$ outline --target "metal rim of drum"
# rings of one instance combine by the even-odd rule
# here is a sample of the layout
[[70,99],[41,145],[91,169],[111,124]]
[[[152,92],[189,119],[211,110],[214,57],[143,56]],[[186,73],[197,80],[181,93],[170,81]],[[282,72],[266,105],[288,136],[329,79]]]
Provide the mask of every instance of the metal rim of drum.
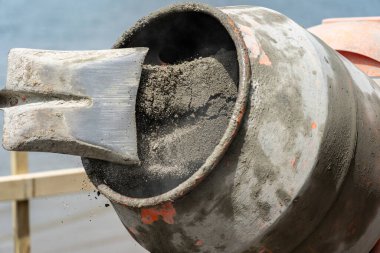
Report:
[[101,184],[97,185],[98,190],[109,199],[117,203],[133,207],[138,207],[155,206],[165,202],[172,201],[184,195],[194,188],[205,179],[208,174],[212,171],[221,159],[229,147],[237,133],[242,122],[246,109],[247,99],[250,87],[251,73],[250,61],[247,48],[240,31],[233,20],[229,16],[218,9],[204,4],[176,4],[157,11],[144,18],[145,22],[138,23],[139,25],[126,32],[116,43],[113,48],[123,48],[123,39],[127,34],[131,34],[144,27],[144,23],[149,23],[162,16],[162,15],[185,12],[194,11],[213,17],[224,27],[234,43],[236,50],[237,58],[239,66],[239,79],[237,99],[228,125],[220,141],[202,166],[190,177],[176,187],[167,192],[157,196],[146,198],[134,198],[123,195],[115,191],[105,184]]

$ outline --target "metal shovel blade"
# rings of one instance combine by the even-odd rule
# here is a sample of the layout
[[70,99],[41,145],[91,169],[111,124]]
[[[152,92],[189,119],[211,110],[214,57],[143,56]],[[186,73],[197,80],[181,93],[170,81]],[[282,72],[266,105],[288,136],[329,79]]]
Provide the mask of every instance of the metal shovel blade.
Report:
[[7,150],[26,151],[39,151],[69,154],[98,159],[125,164],[133,164],[138,163],[135,115],[135,104],[143,62],[147,52],[148,48],[130,48],[126,49],[99,50],[95,51],[53,51],[29,49],[12,49],[9,54],[7,79],[6,88],[0,91],[0,106],[4,113],[3,145]]

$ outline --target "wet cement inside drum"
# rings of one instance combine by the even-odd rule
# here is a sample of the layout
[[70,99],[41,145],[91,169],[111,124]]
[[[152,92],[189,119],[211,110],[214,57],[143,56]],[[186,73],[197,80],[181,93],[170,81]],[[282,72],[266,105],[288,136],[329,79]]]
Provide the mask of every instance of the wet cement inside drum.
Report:
[[199,58],[172,65],[144,65],[137,97],[136,112],[138,149],[141,166],[115,166],[94,170],[111,188],[120,193],[132,197],[149,197],[161,194],[175,187],[193,174],[205,161],[212,152],[221,139],[226,129],[236,101],[238,87],[238,66],[236,51],[226,51],[222,49],[212,56]]

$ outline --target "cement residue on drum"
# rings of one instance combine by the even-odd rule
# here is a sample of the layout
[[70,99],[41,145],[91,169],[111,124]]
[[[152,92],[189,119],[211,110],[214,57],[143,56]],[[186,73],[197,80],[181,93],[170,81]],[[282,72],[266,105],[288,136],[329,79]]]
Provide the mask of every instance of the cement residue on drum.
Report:
[[212,152],[221,139],[226,129],[233,110],[237,94],[238,76],[238,64],[235,51],[226,51],[222,50],[213,56],[200,58],[174,65],[144,65],[137,97],[136,111],[139,157],[142,165],[124,167],[120,169],[114,169],[103,172],[109,186],[120,193],[133,197],[145,197],[157,195],[172,189],[192,175],[205,161]]
[[[234,52],[220,52],[214,57],[200,58],[192,61],[183,63],[176,65],[164,65],[158,66],[144,65],[140,85],[137,104],[138,112],[149,119],[161,121],[173,117],[182,117],[206,108],[204,107],[217,107],[219,109],[223,107],[216,101],[220,98],[223,100],[235,100],[237,90],[236,83],[233,81],[237,79],[237,63],[230,60],[235,60]],[[208,114],[218,114],[213,111]]]

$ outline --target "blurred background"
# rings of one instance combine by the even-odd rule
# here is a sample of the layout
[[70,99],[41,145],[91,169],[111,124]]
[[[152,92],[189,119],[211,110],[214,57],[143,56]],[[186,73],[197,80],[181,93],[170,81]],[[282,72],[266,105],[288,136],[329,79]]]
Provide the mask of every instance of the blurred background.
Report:
[[[36,0],[32,1],[22,0],[0,0],[0,88],[5,85],[7,62],[7,54],[11,48],[18,47],[61,50],[85,50],[110,48],[122,32],[126,30],[140,18],[157,9],[179,1],[161,0],[140,0],[136,1],[116,0]],[[45,253],[52,252],[59,253],[64,252],[95,253],[108,251],[114,253],[141,253],[146,251],[133,241],[121,223],[111,207],[106,207],[107,200],[93,192],[83,192],[76,194],[55,197],[32,199],[31,204],[30,222],[31,220],[32,252]],[[202,2],[215,6],[237,5],[242,4],[264,6],[278,11],[288,16],[303,26],[308,27],[319,24],[323,18],[357,16],[380,16],[380,0],[250,0],[225,0],[221,1],[211,0],[206,0]],[[29,155],[29,164],[31,172],[80,167],[81,163],[79,158],[70,156],[40,153],[34,153]],[[0,202],[0,253],[13,252],[11,202]],[[9,153],[0,148],[0,176],[10,175]],[[2,114],[0,120],[0,126],[2,126]]]

